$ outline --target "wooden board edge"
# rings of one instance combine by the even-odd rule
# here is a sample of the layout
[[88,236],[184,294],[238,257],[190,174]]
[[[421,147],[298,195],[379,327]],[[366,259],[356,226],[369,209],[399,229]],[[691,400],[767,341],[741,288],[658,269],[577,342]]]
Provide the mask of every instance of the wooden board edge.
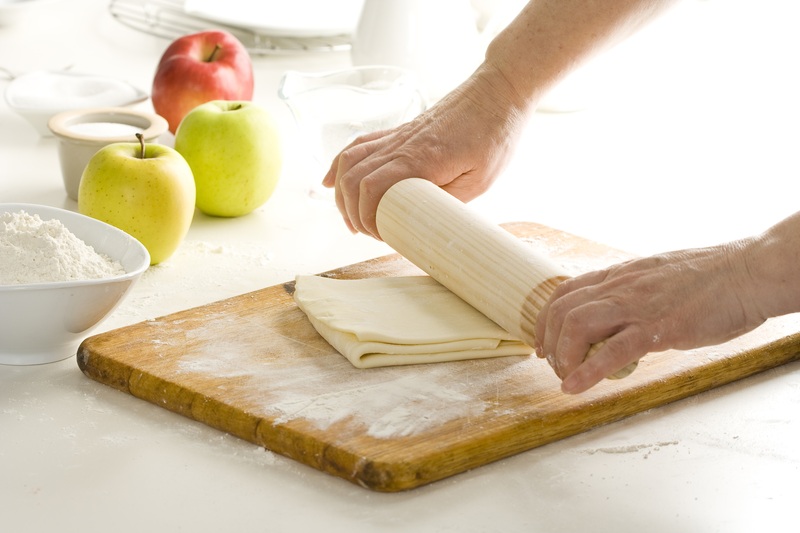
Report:
[[[400,492],[436,482],[544,445],[619,421],[652,409],[673,403],[795,361],[800,361],[800,333],[771,342],[767,346],[776,356],[765,362],[754,354],[754,350],[746,350],[734,357],[718,361],[697,374],[694,368],[678,372],[659,382],[655,395],[652,387],[648,388],[649,395],[638,394],[646,386],[634,387],[615,396],[609,396],[592,403],[589,409],[557,411],[544,418],[530,418],[508,426],[501,431],[469,441],[461,441],[448,448],[439,450],[419,459],[414,463],[384,455],[368,459],[364,458],[352,465],[352,476],[344,478],[363,487],[380,492]],[[532,427],[560,427],[560,431],[544,434],[528,429]],[[561,421],[558,425],[548,424],[548,418],[555,417],[569,418],[568,422]],[[528,433],[532,438],[522,441],[508,437]],[[506,443],[517,442],[515,446],[497,446],[497,442]],[[634,409],[629,406],[632,399],[639,400]],[[718,372],[723,366],[727,366],[727,373]],[[460,456],[458,463],[447,459]],[[489,449],[493,450],[491,454],[479,453]],[[346,468],[338,468],[342,471],[350,471]],[[587,426],[587,420],[593,421]]]
[[[342,446],[312,442],[298,429],[253,415],[239,413],[222,402],[190,390],[176,390],[176,385],[112,360],[93,355],[87,346],[81,345],[78,354],[78,365],[86,376],[143,400],[252,443],[316,469],[376,492],[401,492],[424,486],[568,437],[737,381],[790,362],[800,360],[800,333],[768,343],[767,347],[777,355],[766,362],[755,355],[753,350],[746,350],[731,358],[722,359],[702,369],[684,369],[662,380],[655,390],[650,386],[648,395],[638,394],[647,384],[635,387],[592,403],[589,409],[557,411],[548,417],[569,418],[568,422],[560,421],[558,432],[545,433],[530,431],[530,427],[552,427],[545,418],[528,418],[472,440],[463,440],[412,461],[405,460],[403,450],[399,454],[393,449],[372,457],[365,457]],[[523,433],[531,434],[531,438],[523,441],[513,437]],[[635,409],[629,407],[632,399],[637,401]],[[727,366],[725,373],[718,371]]]

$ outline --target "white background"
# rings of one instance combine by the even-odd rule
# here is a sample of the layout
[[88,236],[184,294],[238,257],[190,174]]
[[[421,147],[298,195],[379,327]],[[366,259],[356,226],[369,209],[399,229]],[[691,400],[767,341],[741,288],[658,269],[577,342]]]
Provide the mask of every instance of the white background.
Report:
[[[388,495],[369,492],[84,378],[73,359],[38,367],[0,367],[0,529],[4,531],[449,531],[572,531],[729,532],[794,530],[800,459],[800,368],[797,363],[406,493]],[[798,208],[798,155],[800,10],[787,1],[687,1],[636,38],[598,60],[581,75],[591,86],[565,87],[558,97],[582,109],[572,113],[536,113],[511,165],[491,192],[474,202],[474,208],[497,221],[532,220],[640,254],[720,242],[757,233]],[[242,219],[220,220],[197,215],[185,244],[171,260],[148,271],[123,306],[100,327],[102,331],[286,281],[298,273],[315,273],[390,252],[381,244],[347,233],[332,205],[306,198],[308,180],[322,178],[309,168],[302,141],[293,135],[291,116],[275,95],[281,74],[288,69],[322,70],[348,65],[347,53],[254,58],[257,100],[275,113],[286,133],[286,168],[277,193],[264,207]],[[108,14],[106,1],[64,0],[0,30],[0,66],[16,71],[64,68],[122,78],[148,91],[159,56],[169,42],[123,27]],[[42,139],[0,101],[0,201],[41,203],[76,209],[63,193],[54,139]]]

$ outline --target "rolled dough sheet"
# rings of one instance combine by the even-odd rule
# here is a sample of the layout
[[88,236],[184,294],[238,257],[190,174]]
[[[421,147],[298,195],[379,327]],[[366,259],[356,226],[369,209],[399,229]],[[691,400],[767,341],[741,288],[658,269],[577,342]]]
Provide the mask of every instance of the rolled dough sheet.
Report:
[[430,277],[418,276],[371,278],[351,280],[335,279],[316,276],[297,276],[294,299],[320,335],[356,367],[365,368],[451,361],[469,359],[531,354],[533,350]]

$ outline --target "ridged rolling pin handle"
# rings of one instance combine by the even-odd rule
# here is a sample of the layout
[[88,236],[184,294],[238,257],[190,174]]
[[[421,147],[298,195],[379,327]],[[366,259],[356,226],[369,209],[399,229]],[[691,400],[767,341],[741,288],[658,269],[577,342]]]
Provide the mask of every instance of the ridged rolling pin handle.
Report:
[[[427,180],[412,178],[399,181],[384,194],[377,211],[377,225],[381,238],[396,251],[513,335],[530,345],[534,345],[533,333],[536,317],[557,285],[569,276],[557,265],[497,225],[478,216],[463,203]],[[627,376],[637,367],[635,362],[610,377],[619,378]],[[592,356],[600,345],[594,345],[587,356]]]

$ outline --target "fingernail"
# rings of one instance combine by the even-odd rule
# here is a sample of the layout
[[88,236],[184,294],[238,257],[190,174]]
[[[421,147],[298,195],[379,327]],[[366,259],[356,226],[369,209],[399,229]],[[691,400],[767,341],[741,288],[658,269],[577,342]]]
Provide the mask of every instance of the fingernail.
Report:
[[576,394],[578,391],[578,381],[574,374],[569,375],[562,381],[561,388],[562,392],[566,394]]

